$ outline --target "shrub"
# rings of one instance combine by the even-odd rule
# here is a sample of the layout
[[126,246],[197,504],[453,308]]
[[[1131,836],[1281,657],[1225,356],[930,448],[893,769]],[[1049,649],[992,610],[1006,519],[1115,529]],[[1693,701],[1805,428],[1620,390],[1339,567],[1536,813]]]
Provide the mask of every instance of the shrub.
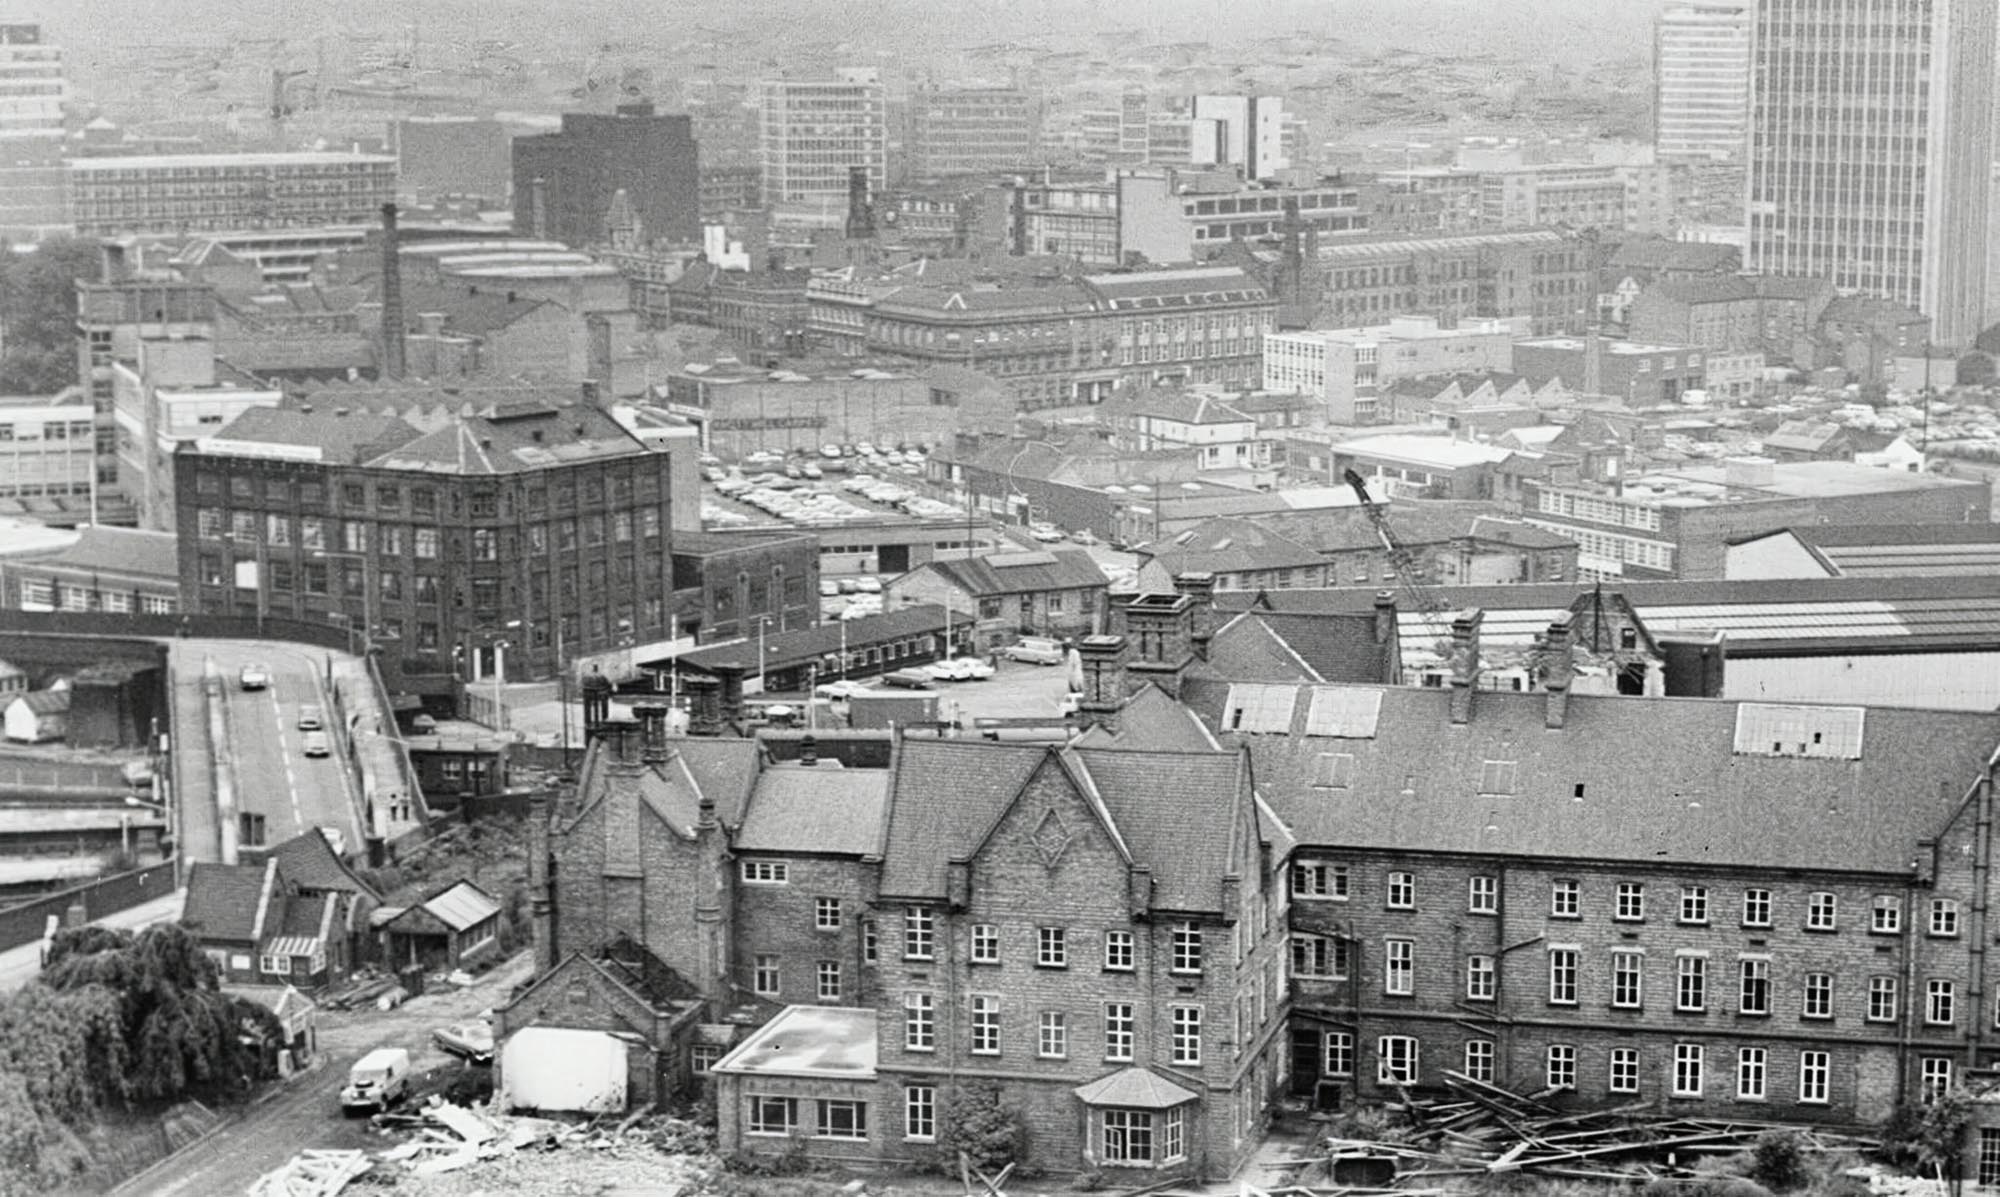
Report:
[[1752,1162],[1748,1175],[1757,1182],[1776,1192],[1784,1192],[1805,1187],[1814,1179],[1804,1135],[1797,1130],[1774,1129],[1765,1132],[1758,1137],[1752,1151]]
[[990,1174],[1024,1155],[1025,1131],[1016,1109],[1006,1104],[1000,1086],[991,1082],[971,1082],[951,1090],[944,1103],[934,1164],[940,1174],[956,1177],[959,1173],[959,1153],[963,1151],[972,1166]]

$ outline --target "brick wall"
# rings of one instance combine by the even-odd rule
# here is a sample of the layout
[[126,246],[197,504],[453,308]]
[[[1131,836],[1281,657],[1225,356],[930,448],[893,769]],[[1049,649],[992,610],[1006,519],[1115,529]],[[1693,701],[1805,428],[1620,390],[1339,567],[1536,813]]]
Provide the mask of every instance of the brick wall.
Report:
[[[1413,1035],[1422,1040],[1420,1084],[1441,1084],[1443,1069],[1466,1070],[1465,1040],[1485,1037],[1495,1043],[1495,1082],[1525,1092],[1544,1088],[1547,1047],[1555,1043],[1578,1047],[1577,1104],[1657,1098],[1707,1116],[1848,1122],[1880,1119],[1894,1099],[1894,1043],[1902,1032],[1944,1056],[1963,1049],[1959,1034],[1981,1013],[1968,1007],[1964,900],[1958,938],[1930,938],[1912,919],[1927,919],[1929,898],[1960,891],[1941,877],[1936,892],[1910,887],[1908,878],[1877,878],[1643,866],[1539,864],[1301,850],[1299,856],[1347,866],[1347,900],[1295,899],[1293,931],[1354,938],[1347,981],[1298,981],[1295,1000],[1355,1029],[1356,1089],[1376,1091],[1376,1043],[1383,1035]],[[1668,1082],[1676,1044],[1699,1044],[1705,1051],[1701,1097],[1677,1098]],[[1957,980],[1954,1027],[1921,1025],[1924,982],[1932,977]],[[1614,1008],[1612,953],[1642,954],[1640,1007]],[[1829,1093],[1822,1104],[1799,1100],[1799,1051],[1830,1052]],[[1407,939],[1414,949],[1409,996],[1386,993],[1385,959],[1390,938]],[[1769,966],[1768,1015],[1743,1012],[1741,968],[1746,958]],[[1677,962],[1684,957],[1705,960],[1703,1010],[1677,1008]],[[1736,1073],[1739,1048],[1765,1051],[1765,1097],[1739,1097]],[[1578,965],[1574,1003],[1551,1000],[1551,952],[1574,949]],[[1620,1046],[1638,1051],[1638,1092],[1610,1091],[1609,1052]],[[1894,1021],[1868,1020],[1870,977],[1895,978],[1900,992]],[[1476,953],[1495,959],[1494,999],[1473,1001],[1467,991],[1467,960]],[[1803,1003],[1807,974],[1826,974],[1831,980],[1831,1019],[1806,1018]],[[1810,893],[1832,893],[1836,904],[1835,930],[1807,930]],[[1643,884],[1643,920],[1615,918],[1619,883]],[[1474,875],[1491,878],[1498,892],[1493,914],[1469,910],[1469,887]],[[1580,917],[1552,916],[1552,890],[1557,881],[1577,883]],[[1416,883],[1413,908],[1387,906],[1389,873],[1408,872]],[[1770,924],[1745,925],[1745,889],[1770,891]],[[1681,922],[1682,895],[1691,887],[1706,888],[1706,923]],[[1879,896],[1899,910],[1896,932],[1871,932],[1872,907]]]
[[[735,960],[736,983],[745,994],[752,992],[758,956],[775,956],[781,985],[776,995],[758,995],[781,1004],[868,1005],[873,999],[873,972],[864,968],[861,957],[861,923],[866,914],[873,869],[853,859],[743,853],[734,867],[739,870],[732,887],[738,933]],[[781,885],[744,882],[742,866],[759,860],[783,861],[788,880]],[[818,989],[818,971],[822,962],[839,966],[839,995],[822,999]],[[838,903],[838,929],[824,931],[817,926],[817,901],[829,897]]]

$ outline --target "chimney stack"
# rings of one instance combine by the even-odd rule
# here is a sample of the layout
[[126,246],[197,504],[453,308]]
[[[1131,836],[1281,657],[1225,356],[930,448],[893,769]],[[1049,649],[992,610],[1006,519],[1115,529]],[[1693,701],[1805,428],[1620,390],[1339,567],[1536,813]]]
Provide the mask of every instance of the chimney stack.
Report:
[[1573,671],[1571,613],[1566,612],[1548,626],[1544,644],[1546,701],[1545,724],[1548,729],[1562,729],[1566,724],[1567,708]]
[[536,976],[543,976],[555,966],[556,956],[551,915],[553,904],[549,870],[550,848],[549,825],[551,806],[547,792],[538,791],[531,796],[528,815],[529,847],[529,868],[528,889]]
[[634,708],[642,727],[641,760],[649,764],[664,763],[670,756],[666,737],[667,707],[664,703],[648,702],[636,704]]
[[1467,724],[1471,717],[1479,667],[1480,652],[1479,641],[1483,612],[1475,607],[1455,615],[1452,624],[1452,649],[1450,687],[1450,719],[1453,724]]
[[1374,601],[1374,638],[1378,645],[1389,643],[1398,636],[1397,606],[1394,592],[1387,590],[1377,591]]
[[546,240],[548,236],[547,223],[547,184],[545,178],[537,176],[531,181],[529,202],[530,206],[530,233],[533,238],[539,240]]
[[1086,723],[1102,723],[1117,713],[1126,697],[1123,669],[1127,638],[1117,635],[1093,635],[1082,638],[1077,645],[1084,681],[1084,690],[1079,700],[1078,713]]
[[1192,572],[1179,575],[1173,581],[1177,592],[1192,599],[1194,603],[1191,613],[1192,623],[1190,637],[1191,648],[1196,658],[1206,660],[1216,621],[1214,610],[1215,576],[1209,572]]
[[689,694],[690,734],[698,736],[718,736],[721,732],[723,724],[721,709],[721,682],[712,676],[698,674],[682,678],[680,685]]
[[397,206],[392,201],[381,207],[383,248],[381,292],[382,310],[381,320],[384,347],[383,372],[390,379],[402,379],[406,370],[406,328],[400,264],[400,241]]

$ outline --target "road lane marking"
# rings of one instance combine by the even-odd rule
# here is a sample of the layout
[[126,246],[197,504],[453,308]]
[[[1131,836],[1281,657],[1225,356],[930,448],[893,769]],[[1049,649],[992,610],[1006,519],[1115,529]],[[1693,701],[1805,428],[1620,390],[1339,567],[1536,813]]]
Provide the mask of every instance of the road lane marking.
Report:
[[271,688],[271,704],[276,722],[276,736],[295,820],[295,834],[303,834],[305,825],[298,795],[298,784],[292,761],[292,756],[285,735],[285,721],[282,707],[278,699],[275,683]]

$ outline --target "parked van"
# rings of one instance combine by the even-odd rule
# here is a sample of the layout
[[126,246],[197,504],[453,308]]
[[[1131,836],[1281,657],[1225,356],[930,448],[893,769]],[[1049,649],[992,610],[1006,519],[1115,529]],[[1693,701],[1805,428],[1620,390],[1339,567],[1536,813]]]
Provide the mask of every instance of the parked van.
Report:
[[307,731],[321,730],[324,726],[321,708],[316,705],[306,704],[299,707],[297,726],[300,730]]
[[933,679],[921,669],[904,669],[889,673],[881,679],[884,686],[907,689],[928,689]]
[[1016,643],[1001,650],[1001,655],[1010,660],[1050,666],[1062,664],[1066,658],[1066,650],[1060,642],[1050,638],[1040,637],[1024,637]]
[[370,1052],[352,1066],[347,1084],[341,1091],[340,1098],[343,1111],[367,1109],[384,1110],[404,1096],[408,1087],[411,1064],[409,1050],[401,1048],[378,1048]]

